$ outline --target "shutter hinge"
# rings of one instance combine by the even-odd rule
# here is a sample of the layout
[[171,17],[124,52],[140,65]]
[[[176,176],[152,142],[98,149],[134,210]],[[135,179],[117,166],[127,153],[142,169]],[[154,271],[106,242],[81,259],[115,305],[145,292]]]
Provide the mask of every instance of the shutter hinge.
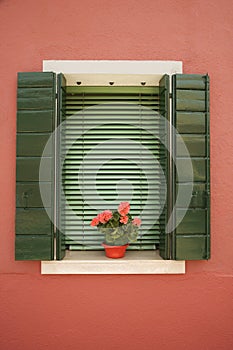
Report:
[[58,94],[56,92],[55,97],[55,99],[58,99]]
[[173,95],[172,97],[172,93],[169,93],[169,98],[172,99]]

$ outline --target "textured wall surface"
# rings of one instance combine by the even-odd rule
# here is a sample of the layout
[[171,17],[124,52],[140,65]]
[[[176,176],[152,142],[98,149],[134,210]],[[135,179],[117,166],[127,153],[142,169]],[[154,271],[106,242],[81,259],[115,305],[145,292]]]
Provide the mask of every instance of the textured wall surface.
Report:
[[[0,5],[0,72],[1,82],[0,115],[0,235],[0,349],[14,350],[71,349],[89,350],[122,349],[142,350],[155,348],[159,350],[176,349],[196,349],[227,350],[233,348],[233,301],[232,264],[233,237],[232,233],[233,191],[232,181],[233,171],[232,81],[233,73],[233,5],[231,0],[196,1],[184,0],[117,0],[66,0],[45,0],[35,1],[1,0]],[[16,107],[16,75],[18,71],[41,71],[43,59],[183,60],[185,73],[209,73],[211,80],[211,136],[212,214],[211,218],[212,232],[212,259],[207,262],[187,262],[187,274],[183,276],[40,276],[40,262],[14,262],[15,151]]]

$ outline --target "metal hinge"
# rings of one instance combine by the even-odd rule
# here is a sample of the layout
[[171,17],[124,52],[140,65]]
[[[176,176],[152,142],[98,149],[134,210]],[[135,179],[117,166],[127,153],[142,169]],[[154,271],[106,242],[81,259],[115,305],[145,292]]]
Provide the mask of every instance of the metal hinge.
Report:
[[172,93],[169,93],[169,97],[171,100],[173,96]]

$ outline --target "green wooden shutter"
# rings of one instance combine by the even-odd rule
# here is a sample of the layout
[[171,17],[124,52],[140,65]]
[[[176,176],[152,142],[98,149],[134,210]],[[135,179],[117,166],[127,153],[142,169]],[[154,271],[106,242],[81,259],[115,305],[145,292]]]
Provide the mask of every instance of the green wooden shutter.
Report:
[[[161,155],[160,129],[159,106],[159,87],[153,87],[71,87],[67,86],[66,91],[66,122],[62,129],[61,135],[61,158],[66,158],[62,170],[62,181],[64,192],[61,198],[61,225],[66,237],[66,243],[69,249],[102,249],[101,242],[105,239],[96,229],[90,226],[91,219],[100,211],[104,209],[117,209],[116,205],[111,203],[117,198],[116,186],[120,180],[127,179],[133,187],[134,193],[131,203],[131,212],[133,216],[140,216],[148,197],[148,177],[152,181],[152,186],[141,233],[137,242],[130,245],[129,249],[154,249],[159,243],[161,225],[164,224],[164,214],[161,215],[160,222],[154,220],[160,208],[161,197],[164,196],[164,183],[162,183],[160,169],[158,164],[150,163],[146,157],[146,148],[162,163],[166,160]],[[83,180],[84,192],[81,191],[78,175],[82,169],[82,161],[92,150],[96,151],[94,160],[89,159]],[[95,187],[91,181],[91,176],[98,161],[103,161],[103,166],[99,169]],[[120,191],[124,196],[124,200],[129,200],[128,185],[123,183]],[[128,143],[127,138],[142,145],[145,149],[135,149]],[[111,139],[117,140],[103,149],[97,147]],[[126,139],[119,146],[117,139]],[[101,197],[108,202],[104,206],[101,202]],[[148,230],[147,229],[153,220],[153,226]],[[99,193],[100,198],[96,197],[95,190]],[[149,127],[155,133],[145,130]],[[130,161],[124,157],[129,154]]]
[[[174,134],[176,165],[180,170],[181,176],[174,176],[174,186],[176,194],[181,193],[180,199],[176,206],[175,215],[176,222],[184,215],[183,219],[177,226],[173,233],[172,259],[181,260],[198,260],[210,258],[210,192],[209,137],[209,79],[208,75],[203,75],[177,74],[172,77],[172,87],[173,123],[180,136]],[[193,170],[193,189],[191,201],[187,211],[183,204],[183,200],[187,194],[190,178],[188,171],[188,160],[181,142],[183,140],[189,152],[191,158]]]
[[[53,200],[54,184],[53,177],[54,159],[52,146],[49,153],[47,152],[45,161],[46,165],[39,184],[39,172],[41,156],[47,141],[54,129],[55,109],[55,74],[50,72],[38,72],[36,73],[18,73],[18,79],[17,102],[17,149],[16,192],[16,231],[15,250],[16,260],[49,260],[53,259],[53,243],[54,239],[53,226],[47,213],[47,210],[52,217],[54,205]],[[45,195],[43,204],[40,191],[40,183],[43,188]]]
[[58,97],[57,102],[57,126],[58,126],[56,134],[56,177],[56,257],[58,261],[64,258],[65,254],[66,247],[65,242],[65,236],[61,228],[61,220],[62,212],[63,208],[61,207],[62,187],[62,170],[61,166],[62,154],[61,146],[62,134],[62,128],[61,123],[65,120],[66,116],[65,112],[66,110],[66,80],[63,74],[59,73],[57,77],[57,87]]
[[169,97],[170,85],[170,81],[169,76],[165,74],[162,78],[159,83],[159,110],[161,117],[161,124],[160,128],[161,140],[163,140],[164,144],[162,148],[163,150],[162,158],[164,158],[163,169],[166,180],[167,189],[166,200],[163,212],[163,216],[160,217],[160,237],[159,248],[160,256],[165,259],[169,259],[171,252],[171,233],[166,231],[166,227],[164,221],[166,224],[170,216],[173,208],[172,195],[173,188],[172,187],[172,177],[171,169],[169,147],[170,149],[170,140],[169,136],[170,132],[169,126],[170,118],[170,102]]

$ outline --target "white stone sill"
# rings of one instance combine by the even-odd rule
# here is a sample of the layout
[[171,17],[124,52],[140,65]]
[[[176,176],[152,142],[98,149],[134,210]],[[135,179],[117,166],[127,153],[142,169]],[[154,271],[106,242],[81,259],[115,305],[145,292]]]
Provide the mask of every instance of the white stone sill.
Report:
[[112,259],[108,258],[104,255],[104,251],[67,251],[65,258],[60,261],[41,261],[41,274],[185,274],[185,261],[163,260],[159,255],[159,251],[127,251],[124,258],[116,259]]

